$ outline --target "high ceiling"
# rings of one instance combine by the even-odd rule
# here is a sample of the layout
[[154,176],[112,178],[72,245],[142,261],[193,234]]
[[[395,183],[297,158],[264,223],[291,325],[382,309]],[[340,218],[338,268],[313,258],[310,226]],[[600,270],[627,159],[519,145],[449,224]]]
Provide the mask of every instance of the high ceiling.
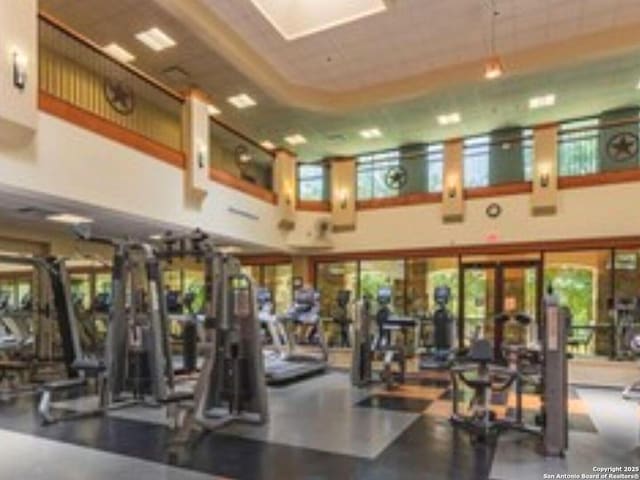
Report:
[[[430,141],[484,132],[509,125],[526,125],[593,114],[606,109],[638,104],[640,93],[635,87],[640,77],[640,0],[496,0],[496,49],[505,58],[506,76],[490,82],[483,79],[482,63],[490,53],[490,0],[387,0],[388,11],[287,42],[249,0],[41,0],[41,8],[102,46],[115,41],[137,56],[135,66],[167,83],[172,83],[162,72],[176,66],[188,74],[189,82],[210,94],[222,112],[221,119],[259,141],[283,144],[284,136],[300,132],[309,142],[296,148],[303,160],[381,149],[414,142]],[[156,25],[178,42],[177,46],[156,54],[133,38],[136,33]],[[527,105],[529,97],[555,92],[557,106],[532,112]],[[257,100],[255,107],[237,111],[225,98],[243,92]],[[441,127],[436,121],[437,115],[456,111],[463,115],[460,125]],[[377,140],[363,140],[358,131],[372,127],[380,128],[384,136]]]
[[[334,29],[287,42],[249,0],[201,0],[264,58],[293,83],[336,91],[348,90],[399,79],[445,66],[484,58],[491,53],[492,0],[391,0],[386,12],[342,25]],[[640,2],[633,0],[496,0],[494,4],[499,13],[495,21],[495,46],[502,53],[508,53],[631,23],[640,19]],[[282,0],[270,0],[276,3],[296,3]]]

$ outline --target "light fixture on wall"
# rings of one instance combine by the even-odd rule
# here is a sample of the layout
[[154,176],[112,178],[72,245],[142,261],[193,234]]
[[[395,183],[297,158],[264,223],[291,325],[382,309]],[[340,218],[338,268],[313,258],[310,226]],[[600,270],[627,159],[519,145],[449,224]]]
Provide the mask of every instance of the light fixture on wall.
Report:
[[207,147],[205,143],[201,141],[198,141],[196,150],[196,154],[198,167],[199,169],[203,169],[205,167],[207,155]]
[[504,69],[500,57],[496,52],[495,41],[495,28],[496,20],[500,12],[496,9],[495,0],[491,0],[490,5],[491,12],[490,35],[490,43],[491,55],[485,64],[485,79],[492,80],[500,77],[504,74]]
[[349,193],[347,189],[342,189],[340,193],[339,200],[340,198],[340,208],[343,209],[343,210],[347,208],[348,204],[349,197]]
[[539,183],[542,188],[546,188],[549,186],[550,180],[550,170],[548,166],[544,165],[540,167],[539,172]]
[[290,184],[286,183],[288,184],[285,184],[283,189],[284,195],[284,202],[286,206],[291,206],[292,204],[293,197],[292,190],[293,190]]
[[16,88],[22,90],[26,87],[27,79],[27,65],[28,63],[26,55],[16,50],[13,53],[13,83]]
[[449,184],[447,191],[448,196],[450,199],[454,199],[457,195],[457,186],[456,182],[452,181]]

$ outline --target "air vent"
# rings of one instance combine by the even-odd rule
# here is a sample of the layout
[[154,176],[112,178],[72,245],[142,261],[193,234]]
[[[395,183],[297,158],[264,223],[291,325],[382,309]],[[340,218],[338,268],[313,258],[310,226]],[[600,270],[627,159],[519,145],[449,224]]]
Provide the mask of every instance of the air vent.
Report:
[[23,215],[28,216],[42,218],[58,213],[58,212],[37,207],[22,207],[15,210],[19,213]]
[[190,77],[188,73],[179,67],[175,66],[170,67],[162,71],[164,78],[173,84],[184,85],[189,83]]
[[347,139],[345,135],[340,133],[331,133],[326,135],[327,140],[331,142],[342,142],[347,140],[345,139]]

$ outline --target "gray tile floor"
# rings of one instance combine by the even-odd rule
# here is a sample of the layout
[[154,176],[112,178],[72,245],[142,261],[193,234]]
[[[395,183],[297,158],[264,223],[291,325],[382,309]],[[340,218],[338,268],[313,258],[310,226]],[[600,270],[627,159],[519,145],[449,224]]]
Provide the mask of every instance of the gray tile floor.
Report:
[[[211,480],[215,478],[209,475],[134,458],[54,441],[0,429],[0,445],[2,445],[2,472],[11,472],[11,478],[17,479],[40,480],[116,480]],[[33,460],[37,455],[37,461]]]
[[[219,432],[251,439],[371,459],[376,457],[388,446],[418,417],[418,413],[354,407],[360,401],[371,395],[370,391],[355,388],[351,386],[349,376],[340,372],[334,372],[282,387],[269,389],[269,422],[263,426],[232,424]],[[166,410],[162,408],[149,408],[142,405],[111,411],[108,416],[168,426]],[[97,397],[57,402],[57,406],[79,411],[94,408],[97,403]]]
[[419,415],[415,413],[401,412],[379,409],[352,407],[358,402],[369,396],[370,392],[351,387],[348,375],[343,373],[335,372],[282,388],[270,389],[269,394],[270,422],[266,425],[260,427],[238,424],[225,428],[224,432],[249,438],[276,443],[366,458],[374,458],[396,439]]
[[623,400],[620,391],[605,389],[594,389],[580,388],[577,393],[586,403],[598,433],[570,432],[569,449],[565,458],[544,458],[536,453],[532,439],[516,433],[510,433],[500,438],[491,473],[491,480],[540,480],[545,473],[550,474],[569,473],[573,474],[592,473],[595,466],[632,466],[640,464],[640,452],[638,448],[640,436],[640,417],[637,404]]

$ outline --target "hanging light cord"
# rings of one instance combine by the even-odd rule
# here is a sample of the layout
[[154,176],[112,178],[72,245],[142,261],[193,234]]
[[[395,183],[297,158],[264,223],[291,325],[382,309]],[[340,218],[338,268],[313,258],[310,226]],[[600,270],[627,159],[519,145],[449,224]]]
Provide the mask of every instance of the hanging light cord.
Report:
[[495,36],[495,25],[497,16],[501,13],[497,9],[495,0],[490,0],[489,6],[490,10],[491,17],[490,32],[491,37],[490,40],[491,55],[496,55]]

